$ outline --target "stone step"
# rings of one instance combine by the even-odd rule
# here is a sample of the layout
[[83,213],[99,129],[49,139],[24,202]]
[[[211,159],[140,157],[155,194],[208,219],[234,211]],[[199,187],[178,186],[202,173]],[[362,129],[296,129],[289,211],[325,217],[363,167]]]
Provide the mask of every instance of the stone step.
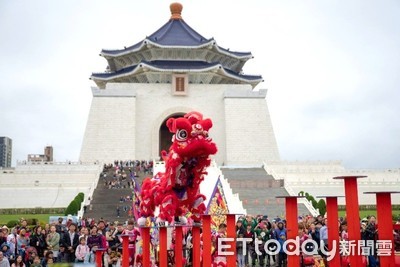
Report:
[[[121,186],[125,186],[125,188],[109,188],[108,183],[116,179],[112,175],[114,175],[114,171],[113,169],[106,171],[106,178],[102,174],[99,179],[98,185],[93,194],[93,198],[89,207],[87,207],[84,216],[97,219],[102,218],[109,221],[126,221],[129,217],[129,213],[124,211],[124,206],[129,210],[132,206],[132,201],[120,202],[121,197],[132,197],[133,193],[132,189],[128,187],[128,181],[131,181],[128,168],[123,168],[127,174],[127,178],[122,180],[120,184]],[[142,182],[144,178],[150,176],[147,174],[139,173],[139,177],[136,177],[137,182],[140,183]],[[120,207],[120,217],[117,216],[117,207]]]
[[[268,174],[263,168],[239,168],[235,169],[221,168],[223,175],[228,181],[234,193],[238,194],[241,201],[248,214],[254,215],[259,214],[271,216],[282,216],[285,212],[285,203],[283,199],[277,199],[276,196],[290,196],[284,187],[284,180],[275,180],[273,176]],[[299,214],[309,214],[308,209],[302,204],[298,204],[298,210]]]

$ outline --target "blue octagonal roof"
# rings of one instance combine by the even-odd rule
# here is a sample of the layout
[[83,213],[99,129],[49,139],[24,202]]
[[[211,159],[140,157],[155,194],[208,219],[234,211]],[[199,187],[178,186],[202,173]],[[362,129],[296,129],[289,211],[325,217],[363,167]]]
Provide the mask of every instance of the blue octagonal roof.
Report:
[[243,58],[241,57],[251,58],[251,52],[240,52],[230,51],[217,45],[214,39],[212,38],[207,39],[192,28],[183,20],[180,14],[181,10],[171,10],[172,15],[171,19],[160,28],[143,40],[131,46],[116,50],[110,49],[103,49],[100,53],[104,56],[111,56],[109,57],[119,56],[139,50],[148,44],[152,44],[163,47],[179,47],[196,48],[210,45],[214,46],[221,53],[227,54],[236,57]]

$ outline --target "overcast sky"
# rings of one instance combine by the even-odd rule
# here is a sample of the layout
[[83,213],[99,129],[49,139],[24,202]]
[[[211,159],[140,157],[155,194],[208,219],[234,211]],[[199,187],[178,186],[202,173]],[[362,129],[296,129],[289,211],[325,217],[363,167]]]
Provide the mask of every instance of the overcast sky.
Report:
[[[207,38],[214,37],[220,46],[236,51],[251,51],[255,57],[244,68],[245,74],[261,74],[265,81],[257,87],[268,90],[267,99],[282,160],[341,160],[346,168],[400,168],[400,1],[344,0],[320,1],[251,0],[245,1],[210,0],[196,1],[181,1],[184,7],[182,16],[188,24]],[[170,18],[169,1],[154,0],[150,1],[48,0],[0,1],[0,50],[2,54],[0,62],[0,136],[7,136],[13,139],[13,166],[16,160],[25,160],[28,153],[42,154],[45,145],[53,145],[56,161],[78,160],[92,96],[90,87],[95,85],[88,79],[92,73],[106,70],[106,60],[98,55],[102,48],[119,49],[136,43],[162,26]]]

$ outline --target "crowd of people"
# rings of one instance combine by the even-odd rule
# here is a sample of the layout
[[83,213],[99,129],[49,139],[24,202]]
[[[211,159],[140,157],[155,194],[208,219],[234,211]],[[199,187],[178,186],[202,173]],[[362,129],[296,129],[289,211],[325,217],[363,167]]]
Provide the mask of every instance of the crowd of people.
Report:
[[117,222],[106,222],[102,220],[97,221],[92,219],[82,220],[77,224],[70,220],[63,224],[64,217],[60,217],[57,223],[51,224],[47,224],[43,227],[38,225],[30,229],[27,225],[26,220],[22,219],[19,224],[10,229],[6,226],[2,227],[0,233],[0,241],[1,245],[0,254],[0,266],[3,267],[13,266],[18,267],[45,267],[55,263],[95,263],[95,251],[99,248],[104,248],[108,250],[104,253],[103,261],[104,265],[108,267],[121,265],[121,244],[122,240],[119,235],[131,233],[129,232],[133,227],[133,221],[129,221],[127,225]]
[[101,176],[103,180],[105,188],[114,189],[127,188],[134,189],[135,185],[133,180],[130,178],[134,177],[138,177],[140,172],[145,175],[151,173],[153,166],[153,161],[147,161],[143,160],[141,161],[137,160],[125,161],[119,161],[115,160],[113,164],[104,164],[103,169]]
[[[252,266],[286,266],[287,256],[283,244],[287,238],[286,221],[278,217],[271,219],[265,216],[259,216],[255,217],[249,216],[239,218],[236,227],[237,233],[237,237],[254,239],[260,242],[248,241],[244,249],[243,242],[237,242],[237,261],[239,267]],[[300,245],[308,239],[316,242],[306,242],[312,244],[317,244],[317,247],[304,246],[308,253],[301,253],[302,266],[314,266],[319,259],[320,261],[318,266],[329,266],[327,260],[327,252],[329,251],[328,240],[327,218],[321,215],[316,217],[310,216],[300,216],[298,219],[298,234]],[[366,245],[370,246],[371,250],[364,256],[370,267],[378,266],[378,258],[375,243],[378,238],[378,233],[376,220],[376,216],[369,216],[360,220],[360,236]],[[341,217],[337,223],[337,233],[341,244],[338,244],[344,266],[348,266],[348,249],[341,246],[346,246],[349,241],[346,218]],[[395,249],[400,251],[400,235],[399,231],[394,231]],[[281,245],[276,253],[274,247],[277,243],[267,241],[273,238]],[[308,257],[313,251],[317,251],[316,257]],[[264,250],[266,242],[268,249]],[[255,253],[258,251],[262,253]]]
[[[102,259],[103,267],[120,267],[122,263],[122,235],[129,235],[129,266],[137,267],[142,266],[142,248],[140,230],[135,221],[130,219],[125,222],[110,222],[103,219],[84,218],[76,222],[60,217],[58,222],[51,224],[28,226],[26,220],[21,219],[17,226],[10,228],[3,226],[0,230],[0,267],[46,267],[56,263],[94,263],[97,248],[105,249]],[[256,266],[269,267],[273,266],[282,267],[287,265],[287,255],[283,245],[287,238],[286,220],[277,216],[272,218],[265,215],[247,216],[237,216],[236,227],[236,254],[238,267],[247,267]],[[318,253],[308,262],[305,254],[302,255],[302,266],[313,266],[315,259],[321,260],[318,266],[329,266],[327,260],[328,243],[327,218],[321,215],[316,217],[307,215],[298,217],[298,237],[301,243],[307,240],[313,240],[317,246],[309,249]],[[104,165],[102,176],[104,180],[104,185],[110,189],[119,188],[134,188],[134,179],[128,179],[137,176],[139,172],[150,174],[153,165],[153,161],[115,161],[114,164]],[[217,220],[219,224],[212,232],[211,238],[202,236],[202,240],[208,239],[212,241],[212,260],[216,266],[226,266],[219,263],[226,263],[226,258],[218,248],[219,238],[226,237],[227,225],[222,217]],[[360,238],[373,244],[378,238],[377,224],[375,216],[369,216],[360,220]],[[191,266],[193,257],[191,227],[184,227],[183,246],[182,256],[186,266]],[[117,208],[117,217],[126,218],[126,213],[130,206],[124,205],[132,202],[132,196],[120,196]],[[154,229],[151,236],[152,266],[158,266],[158,232]],[[341,241],[349,241],[346,218],[340,218],[337,225],[337,234]],[[169,266],[174,266],[174,253],[175,235],[173,230],[169,239],[168,257]],[[366,257],[370,267],[377,266],[377,252],[373,250]],[[400,232],[394,231],[395,250],[400,250]],[[341,253],[342,258],[349,257],[345,253]],[[273,240],[277,242],[268,242]]]
[[[99,248],[106,249],[102,261],[104,267],[120,267],[122,259],[122,240],[121,235],[129,234],[129,250],[130,266],[142,266],[141,254],[140,231],[134,220],[130,219],[126,222],[108,222],[104,220],[84,219],[75,224],[71,219],[63,223],[64,218],[60,217],[57,223],[42,226],[38,225],[32,228],[27,226],[27,221],[22,219],[19,224],[10,229],[4,225],[0,232],[0,267],[46,267],[54,263],[95,263],[95,251]],[[263,215],[255,216],[248,215],[238,217],[236,224],[236,238],[247,238],[245,242],[236,242],[237,267],[252,266],[287,266],[287,256],[285,250],[276,251],[276,242],[268,242],[272,238],[282,245],[287,237],[286,220],[278,217],[272,218]],[[315,217],[309,216],[300,216],[298,222],[298,235],[301,243],[310,238],[322,246],[328,246],[327,218],[320,216]],[[362,219],[360,233],[362,239],[376,241],[378,237],[375,216],[371,216]],[[221,223],[218,228],[213,231],[211,238],[213,246],[212,257],[214,262],[224,261],[224,256],[219,255],[218,244],[218,238],[226,236],[226,223]],[[184,249],[182,253],[186,266],[190,266],[192,259],[192,240],[190,227],[187,227],[183,239]],[[338,234],[341,240],[348,240],[346,218],[341,218],[338,222]],[[171,267],[174,263],[173,251],[174,239],[174,232],[171,233],[172,238],[169,249],[169,261]],[[318,246],[317,250],[321,260],[321,266],[329,266],[322,248]],[[157,267],[157,241],[152,240],[153,262]],[[368,258],[369,266],[376,266],[376,253],[372,253]],[[400,239],[399,232],[394,232],[396,249],[400,249]],[[268,247],[267,252],[264,248],[267,242]]]

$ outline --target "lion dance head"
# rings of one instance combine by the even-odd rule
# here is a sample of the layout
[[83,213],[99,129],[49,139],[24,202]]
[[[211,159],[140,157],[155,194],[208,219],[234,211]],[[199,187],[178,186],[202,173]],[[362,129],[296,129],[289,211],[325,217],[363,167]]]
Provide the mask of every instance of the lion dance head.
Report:
[[142,199],[140,206],[140,212],[142,217],[154,216],[154,211],[156,206],[160,207],[159,220],[172,222],[173,218],[177,219],[183,215],[189,213],[194,221],[199,221],[202,213],[203,215],[206,209],[204,204],[205,196],[200,193],[200,184],[204,179],[205,175],[207,175],[206,168],[210,166],[211,161],[210,156],[217,153],[217,146],[209,136],[209,131],[212,127],[212,121],[209,119],[204,119],[202,114],[198,112],[190,112],[181,117],[168,119],[166,124],[170,132],[173,133],[172,142],[168,152],[162,151],[162,157],[165,162],[165,172],[156,174],[156,179],[147,178],[143,183],[141,195]]

